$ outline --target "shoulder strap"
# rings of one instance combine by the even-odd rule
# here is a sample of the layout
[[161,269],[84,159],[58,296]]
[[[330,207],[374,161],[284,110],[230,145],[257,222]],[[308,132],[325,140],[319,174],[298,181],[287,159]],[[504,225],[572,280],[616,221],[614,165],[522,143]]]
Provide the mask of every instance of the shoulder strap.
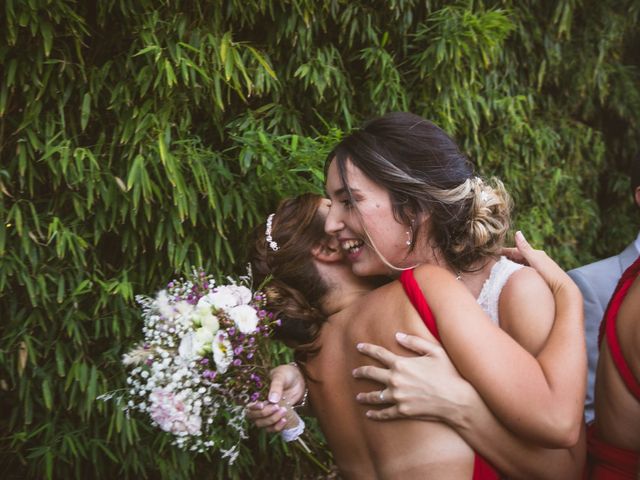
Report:
[[440,342],[440,339],[435,318],[413,274],[413,269],[402,271],[400,276],[400,280],[407,295],[414,307],[421,317],[425,325],[435,338]]
[[605,336],[610,351],[612,358],[621,377],[630,392],[640,401],[640,383],[634,376],[630,368],[623,355],[616,329],[616,322],[619,310],[628,291],[634,281],[640,274],[640,256],[623,274],[609,303],[600,327],[599,345]]

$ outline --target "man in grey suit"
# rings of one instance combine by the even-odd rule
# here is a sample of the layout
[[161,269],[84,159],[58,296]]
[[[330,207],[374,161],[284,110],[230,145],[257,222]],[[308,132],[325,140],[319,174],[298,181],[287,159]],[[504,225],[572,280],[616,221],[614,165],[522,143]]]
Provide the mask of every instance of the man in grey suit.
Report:
[[[597,342],[598,338],[599,327],[610,298],[622,274],[640,254],[640,232],[637,238],[619,254],[572,270],[567,272],[581,290],[584,300],[585,325],[588,359],[588,379],[587,394],[585,402],[585,421],[590,422],[594,416],[594,392],[595,376],[599,350]],[[640,208],[640,155],[632,161],[631,176],[631,185],[636,205]]]

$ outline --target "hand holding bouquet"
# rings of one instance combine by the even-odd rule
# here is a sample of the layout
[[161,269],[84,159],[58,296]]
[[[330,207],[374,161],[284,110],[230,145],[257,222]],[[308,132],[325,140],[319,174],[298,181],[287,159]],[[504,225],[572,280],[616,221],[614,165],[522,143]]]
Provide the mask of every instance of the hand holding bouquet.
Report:
[[[231,279],[229,284],[217,285],[212,277],[201,271],[195,271],[186,279],[174,280],[153,298],[141,296],[135,297],[143,310],[143,342],[124,356],[123,363],[132,368],[127,379],[128,388],[124,407],[126,412],[136,411],[149,415],[153,424],[174,436],[174,445],[194,451],[219,450],[231,464],[236,460],[240,441],[247,437],[248,422],[245,418],[245,406],[265,393],[264,378],[269,366],[265,341],[279,322],[272,314],[264,310],[265,298],[260,292],[253,292],[248,288],[249,278],[244,276],[239,284]],[[297,415],[292,420],[297,430],[302,431],[302,422]]]

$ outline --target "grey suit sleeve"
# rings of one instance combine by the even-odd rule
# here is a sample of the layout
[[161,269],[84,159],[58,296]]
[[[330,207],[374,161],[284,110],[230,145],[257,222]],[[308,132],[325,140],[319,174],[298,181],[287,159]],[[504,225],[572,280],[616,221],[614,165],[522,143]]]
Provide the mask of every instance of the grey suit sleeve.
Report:
[[585,402],[585,419],[588,423],[594,418],[594,392],[595,376],[599,352],[598,343],[598,336],[599,328],[604,312],[606,306],[601,304],[596,293],[588,279],[578,269],[567,272],[569,275],[578,286],[583,296],[584,302],[584,311],[586,343],[588,359],[588,375],[587,392]]

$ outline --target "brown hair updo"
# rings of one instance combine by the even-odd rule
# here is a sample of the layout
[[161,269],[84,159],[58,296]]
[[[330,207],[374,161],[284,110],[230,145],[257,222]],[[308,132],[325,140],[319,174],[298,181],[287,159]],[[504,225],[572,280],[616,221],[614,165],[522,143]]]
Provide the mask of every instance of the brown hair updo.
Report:
[[283,200],[272,217],[271,232],[272,240],[277,243],[278,249],[274,251],[265,238],[266,223],[259,225],[254,232],[250,256],[255,285],[262,285],[267,298],[267,308],[283,322],[276,332],[276,336],[292,347],[296,347],[296,358],[303,362],[314,349],[311,345],[316,338],[326,318],[320,307],[320,301],[327,292],[327,285],[320,276],[313,262],[311,251],[326,235],[324,231],[324,219],[317,213],[322,197],[315,194],[304,194],[296,197]]
[[[331,162],[335,160],[343,184],[350,195],[345,162],[350,161],[370,179],[387,190],[390,195],[394,216],[398,222],[409,226],[417,214],[429,215],[429,243],[440,251],[449,265],[457,271],[471,271],[482,267],[481,263],[499,253],[510,224],[511,201],[501,181],[493,181],[493,186],[474,175],[472,165],[453,140],[441,129],[431,122],[411,113],[396,112],[387,114],[366,123],[363,127],[344,138],[327,157],[325,164],[325,174]],[[416,227],[410,240],[410,250],[414,249],[418,231]]]

